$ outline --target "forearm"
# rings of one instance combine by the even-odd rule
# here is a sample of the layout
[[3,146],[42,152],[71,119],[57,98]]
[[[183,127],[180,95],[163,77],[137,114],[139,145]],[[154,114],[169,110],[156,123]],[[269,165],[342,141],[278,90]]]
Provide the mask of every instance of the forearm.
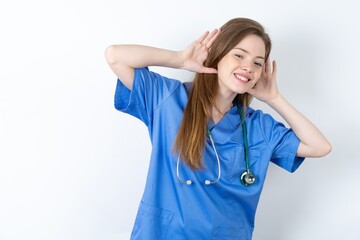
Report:
[[301,142],[297,154],[298,156],[309,157],[321,157],[327,154],[331,151],[331,146],[327,139],[315,125],[301,113],[296,109],[284,98],[280,94],[277,97],[269,102],[268,103],[289,125],[295,133]]
[[208,73],[212,74],[217,73],[217,68],[204,67],[204,63],[208,56],[209,49],[218,35],[219,31],[216,29],[211,32],[206,32],[199,38],[182,51],[174,51],[140,45],[113,45],[108,47],[105,52],[106,60],[113,71],[126,86],[127,88],[131,89],[134,76],[134,69],[149,66],[159,66],[184,69],[190,71],[200,73]]
[[175,68],[182,68],[183,62],[180,52],[168,50],[146,46],[140,45],[112,45],[107,48],[105,53],[107,62],[113,71],[124,84],[130,89],[131,89],[134,76],[134,69],[143,67],[152,66],[161,66]]
[[146,46],[140,45],[112,45],[106,50],[110,52],[108,62],[115,64],[122,64],[134,68],[139,68],[149,66],[161,66],[175,68],[181,68],[183,63],[178,53],[180,52],[163,49]]

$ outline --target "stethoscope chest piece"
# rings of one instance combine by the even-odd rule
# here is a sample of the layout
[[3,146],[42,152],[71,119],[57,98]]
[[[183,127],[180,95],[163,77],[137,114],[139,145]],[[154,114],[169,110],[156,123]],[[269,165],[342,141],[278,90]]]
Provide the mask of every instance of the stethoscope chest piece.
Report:
[[247,170],[243,172],[240,177],[240,182],[245,186],[250,186],[254,184],[256,179],[255,175],[250,171]]
[[[240,182],[245,186],[250,186],[254,184],[256,179],[255,175],[250,171],[249,154],[249,148],[247,138],[247,131],[246,127],[245,118],[241,109],[240,105],[237,105],[238,112],[240,116],[242,125],[244,142],[245,152],[245,158],[246,170],[241,174],[240,178]],[[219,182],[221,175],[221,169],[219,156],[217,152],[213,138],[212,138],[210,130],[208,129],[207,135],[208,135],[217,160],[218,168],[218,176],[215,180],[211,181],[209,180],[205,180],[205,185],[211,185]],[[178,180],[182,183],[187,185],[191,185],[192,184],[192,180],[184,180],[180,177],[179,168],[180,161],[180,157],[178,156],[176,169],[176,173]]]

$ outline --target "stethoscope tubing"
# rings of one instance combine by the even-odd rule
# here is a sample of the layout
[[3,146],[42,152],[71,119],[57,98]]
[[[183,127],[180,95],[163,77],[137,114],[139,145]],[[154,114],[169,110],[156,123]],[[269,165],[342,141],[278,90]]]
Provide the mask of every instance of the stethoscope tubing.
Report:
[[[255,175],[250,171],[249,156],[249,149],[247,137],[247,131],[245,119],[244,115],[239,104],[238,103],[237,108],[238,114],[240,115],[243,133],[244,144],[245,150],[245,159],[246,169],[240,176],[240,182],[245,186],[249,186],[253,185],[256,179]],[[218,177],[214,180],[215,181],[205,180],[205,185],[209,185],[213,184],[218,183],[221,177],[221,164],[219,156],[217,152],[213,138],[212,138],[210,130],[208,128],[207,133],[216,157],[218,166]],[[182,183],[187,185],[191,185],[193,181],[189,180],[184,181],[180,176],[179,170],[180,160],[180,156],[178,156],[177,160],[176,173],[178,180]]]
[[[218,176],[214,181],[206,180],[204,181],[205,185],[209,185],[218,183],[221,177],[221,162],[218,154],[216,149],[214,141],[212,137],[209,128],[207,134],[208,135],[213,149],[217,160],[218,170]],[[180,176],[179,169],[180,162],[180,158],[178,155],[177,164],[177,170],[176,168],[177,176],[178,180],[182,183],[187,185],[191,185],[193,183],[191,182],[193,181],[189,180],[184,181]]]

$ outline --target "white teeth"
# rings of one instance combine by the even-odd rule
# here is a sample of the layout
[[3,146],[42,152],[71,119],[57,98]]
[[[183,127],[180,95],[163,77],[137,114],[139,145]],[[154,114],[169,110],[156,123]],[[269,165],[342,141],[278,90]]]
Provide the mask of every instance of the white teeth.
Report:
[[239,75],[235,74],[235,77],[240,80],[243,81],[247,82],[249,79],[246,78]]

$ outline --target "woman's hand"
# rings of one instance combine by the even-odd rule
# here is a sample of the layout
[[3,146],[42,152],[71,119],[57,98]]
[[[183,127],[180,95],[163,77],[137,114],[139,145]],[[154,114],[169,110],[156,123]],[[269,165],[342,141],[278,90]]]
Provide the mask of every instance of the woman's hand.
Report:
[[272,68],[270,65],[270,60],[267,60],[261,76],[254,88],[247,92],[260,100],[265,102],[281,116],[288,124],[290,128],[294,131],[296,135],[301,141],[297,151],[297,156],[304,157],[323,157],[331,151],[331,146],[326,138],[315,125],[283,98],[279,92],[276,81],[276,76],[277,66],[275,61],[272,62]]
[[216,29],[211,32],[206,32],[198,39],[186,48],[184,51],[180,52],[180,56],[181,56],[183,61],[183,65],[182,69],[185,69],[193,72],[204,73],[217,73],[217,69],[204,67],[204,63],[208,56],[208,52],[217,36],[220,31]]
[[128,89],[132,88],[134,76],[134,69],[151,66],[159,66],[184,69],[195,72],[204,73],[217,73],[216,69],[204,67],[204,63],[208,56],[208,51],[216,38],[218,36],[219,30],[216,29],[211,32],[205,32],[202,36],[183,51],[176,51],[151,47],[150,46],[126,44],[114,45],[108,47],[105,54],[109,65],[120,80],[125,84]]
[[269,103],[280,95],[277,85],[276,80],[277,66],[276,61],[272,61],[272,67],[270,63],[271,62],[269,58],[265,64],[261,75],[258,81],[254,87],[247,92],[250,94],[261,101],[268,103]]

